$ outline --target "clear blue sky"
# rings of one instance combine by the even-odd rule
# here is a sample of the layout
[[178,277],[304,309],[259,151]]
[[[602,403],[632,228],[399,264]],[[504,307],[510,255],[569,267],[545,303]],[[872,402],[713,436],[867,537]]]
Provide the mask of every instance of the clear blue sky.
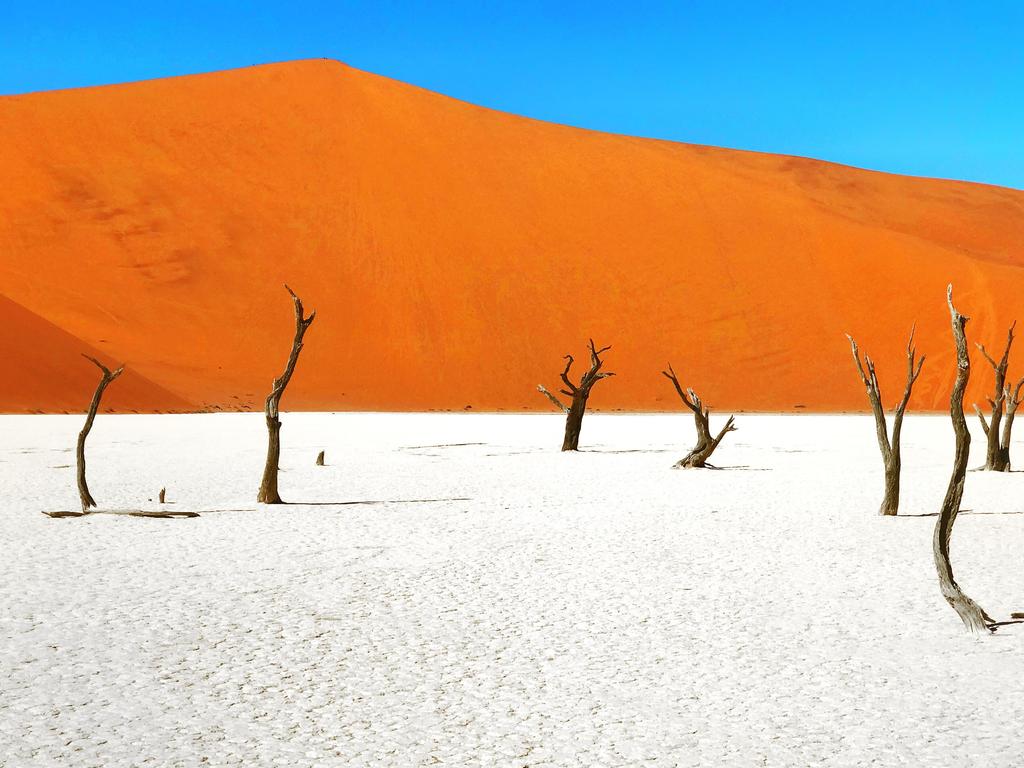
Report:
[[892,172],[973,180],[1024,188],[1024,2],[874,2],[560,2],[348,2],[341,0],[114,2],[4,0],[0,5],[0,94],[73,87],[215,70],[297,58],[328,57],[479,104],[542,119],[608,131],[820,158]]

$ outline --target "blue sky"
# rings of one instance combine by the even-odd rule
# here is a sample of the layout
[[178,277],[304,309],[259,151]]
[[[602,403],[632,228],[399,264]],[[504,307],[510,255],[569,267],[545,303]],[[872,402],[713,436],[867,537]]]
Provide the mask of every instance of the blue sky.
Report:
[[1024,3],[1014,2],[671,2],[368,2],[281,0],[274,2],[106,2],[5,0],[0,6],[0,93],[9,94],[200,72],[296,58],[328,57],[479,104],[542,119],[613,132],[821,158],[885,171],[972,180],[1024,188]]

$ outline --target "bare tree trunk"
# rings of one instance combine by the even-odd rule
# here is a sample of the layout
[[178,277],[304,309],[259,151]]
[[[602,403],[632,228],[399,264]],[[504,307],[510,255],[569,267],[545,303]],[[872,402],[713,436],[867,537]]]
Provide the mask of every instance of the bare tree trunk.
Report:
[[1015,386],[1012,392],[1008,386],[1004,390],[1005,412],[997,462],[995,468],[999,471],[1007,472],[1011,471],[1010,448],[1012,429],[1016,411],[1021,401],[1020,391],[1024,385],[1024,377]]
[[900,492],[901,461],[897,450],[884,464],[884,486],[883,499],[878,513],[882,516],[896,516],[898,512]]
[[987,399],[991,408],[990,421],[986,422],[984,415],[978,405],[974,405],[986,437],[986,460],[984,469],[990,471],[1009,471],[1009,444],[1007,435],[1007,448],[1003,452],[1001,442],[1000,423],[1002,419],[1008,393],[1005,383],[1008,365],[1008,359],[1014,338],[1015,321],[1008,330],[1006,344],[1003,355],[998,363],[988,354],[984,346],[980,344],[976,345],[994,370],[994,395]]
[[570,406],[566,406],[561,400],[542,385],[538,385],[538,390],[566,415],[565,432],[561,451],[577,451],[582,424],[591,390],[598,380],[616,375],[610,372],[601,372],[603,361],[599,356],[612,347],[608,346],[598,349],[591,338],[589,344],[591,368],[582,375],[579,385],[573,384],[568,376],[575,359],[570,355],[565,356],[567,363],[560,377],[564,386],[559,392],[572,398]]
[[293,374],[303,343],[304,334],[317,315],[315,311],[306,318],[300,298],[286,285],[286,289],[292,298],[295,312],[295,330],[291,349],[285,370],[281,376],[274,380],[272,390],[265,401],[265,415],[268,432],[268,452],[262,480],[258,493],[257,502],[272,504],[283,503],[278,491],[278,477],[280,453],[280,431],[279,406],[281,398]]
[[325,466],[325,451],[321,450],[318,455],[315,462],[315,466]]
[[964,414],[963,399],[970,375],[970,361],[964,329],[968,319],[957,311],[952,302],[952,286],[947,287],[947,301],[951,315],[953,333],[957,355],[957,374],[950,401],[950,411],[955,437],[955,458],[949,485],[939,513],[933,536],[933,555],[942,594],[970,631],[975,632],[991,629],[992,620],[980,606],[963,592],[954,577],[949,555],[949,548],[953,528],[960,509],[969,457],[971,439]]
[[564,437],[561,451],[577,451],[578,449],[583,417],[584,417],[586,408],[586,398],[578,395],[573,397],[572,403],[567,412]]
[[675,464],[674,468],[704,468],[708,466],[707,462],[727,433],[737,430],[734,424],[734,416],[730,416],[717,436],[712,437],[709,422],[710,410],[704,407],[703,402],[691,387],[684,391],[670,363],[667,370],[661,373],[672,382],[678,395],[686,407],[693,412],[697,437],[696,445],[686,456]]
[[164,504],[166,499],[166,488],[161,488],[158,495],[158,500],[160,504]]
[[115,370],[113,372],[92,356],[82,355],[96,365],[102,372],[101,380],[98,384],[89,407],[86,421],[78,437],[76,454],[77,472],[77,484],[83,513],[97,505],[88,488],[86,477],[85,445],[86,439],[90,432],[104,392],[108,385],[122,374],[124,369],[123,365]]
[[858,347],[851,335],[847,334],[859,375],[869,400],[875,420],[877,442],[883,459],[884,471],[884,491],[879,513],[883,516],[894,516],[898,514],[901,464],[901,434],[903,420],[914,384],[919,376],[925,359],[923,355],[916,362],[916,348],[914,344],[915,327],[912,327],[906,348],[907,366],[905,389],[901,400],[894,410],[892,435],[890,439],[874,364],[870,356],[864,355],[863,365]]

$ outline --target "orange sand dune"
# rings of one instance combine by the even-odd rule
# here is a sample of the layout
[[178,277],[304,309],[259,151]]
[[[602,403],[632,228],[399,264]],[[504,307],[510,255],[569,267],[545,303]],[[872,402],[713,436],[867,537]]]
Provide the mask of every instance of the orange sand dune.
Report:
[[[942,408],[954,375],[944,285],[952,281],[972,339],[998,346],[1011,319],[1024,314],[1024,192],[975,184],[894,176],[808,160],[596,133],[493,112],[322,59],[110,87],[0,98],[0,287],[12,300],[198,408],[258,407],[287,354],[292,322],[286,281],[319,311],[284,406],[291,409],[546,409],[536,383],[555,384],[563,353],[582,353],[586,337],[614,345],[605,366],[619,375],[595,388],[593,406],[608,409],[677,409],[676,397],[659,372],[667,360],[716,407],[743,409],[865,409],[843,332],[850,331],[877,360],[884,392],[891,401],[902,388],[904,336],[916,319],[920,350],[929,356],[911,407]],[[91,372],[38,387],[20,381],[17,363],[0,386],[0,410],[59,410],[88,398]],[[33,358],[39,371],[79,366],[76,344],[36,341],[29,335],[7,339],[9,357]],[[166,394],[138,389],[131,407],[167,408]],[[980,398],[989,377],[977,364],[972,398]]]
[[[0,360],[4,361],[5,371],[0,400],[7,411],[81,411],[87,408],[100,378],[99,369],[81,356],[86,353],[114,369],[121,363],[25,309],[0,294]],[[103,410],[131,411],[174,410],[179,411],[196,410],[194,405],[146,379],[127,367],[125,372],[107,391],[102,404]]]

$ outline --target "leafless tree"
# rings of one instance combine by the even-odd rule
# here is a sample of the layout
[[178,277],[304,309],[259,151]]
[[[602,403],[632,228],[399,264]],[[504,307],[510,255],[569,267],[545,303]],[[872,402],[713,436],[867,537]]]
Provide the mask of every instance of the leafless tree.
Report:
[[955,437],[955,455],[953,468],[948,488],[940,510],[933,536],[933,555],[942,594],[970,631],[975,632],[992,629],[994,623],[987,613],[973,600],[964,593],[954,578],[949,555],[949,549],[952,532],[959,511],[964,489],[971,439],[963,409],[963,399],[970,375],[970,360],[964,329],[968,319],[956,310],[952,301],[952,284],[947,289],[947,302],[951,316],[953,334],[957,357],[957,374],[950,400],[950,411]]
[[93,357],[83,354],[83,356],[97,366],[102,374],[89,407],[86,421],[78,436],[76,456],[77,462],[77,483],[83,514],[97,505],[89,490],[86,479],[85,445],[86,439],[90,432],[103,395],[108,385],[120,376],[124,370],[124,365],[112,371]]
[[1012,429],[1016,412],[1022,400],[1021,391],[1024,386],[1024,377],[1016,383],[1012,390],[1008,385],[1004,390],[1004,406],[1005,410],[1002,427],[999,452],[999,460],[1003,471],[1009,472],[1011,467],[1010,454],[1010,445]]
[[731,415],[716,437],[712,437],[709,425],[710,410],[704,406],[702,401],[692,388],[683,389],[670,363],[667,371],[662,371],[663,375],[671,381],[678,395],[686,407],[693,412],[697,435],[697,443],[687,456],[676,463],[673,467],[680,468],[699,468],[710,467],[707,461],[711,456],[728,432],[736,431],[734,424],[734,416]]
[[610,345],[597,350],[592,339],[589,339],[591,366],[582,376],[579,384],[573,384],[569,377],[570,370],[574,362],[572,355],[565,355],[566,365],[560,376],[563,386],[559,393],[571,398],[570,406],[566,406],[561,400],[541,385],[537,389],[548,398],[552,403],[566,414],[566,423],[562,451],[577,451],[582,423],[591,389],[599,380],[616,375],[614,373],[601,371],[603,363],[600,355],[609,350]]
[[268,452],[264,471],[257,499],[259,503],[278,504],[283,503],[278,491],[278,477],[280,453],[280,434],[279,403],[292,376],[303,345],[303,337],[316,316],[315,310],[307,317],[304,313],[303,305],[300,299],[286,284],[285,287],[293,301],[295,317],[295,330],[290,353],[283,374],[274,380],[272,389],[265,402],[265,413],[268,432]]
[[[994,370],[994,395],[987,400],[991,408],[990,420],[986,421],[984,414],[976,403],[974,407],[980,421],[987,440],[985,470],[1006,472],[1010,470],[1010,461],[1009,450],[1013,418],[1019,401],[1018,397],[1024,378],[1019,382],[1012,392],[1006,382],[1008,360],[1014,338],[1015,321],[1009,328],[1004,352],[998,363],[990,356],[982,344],[976,346]],[[1003,424],[1002,434],[1000,434],[1000,424],[1005,410],[1006,420]]]
[[900,442],[903,419],[914,385],[921,371],[926,356],[915,361],[916,351],[914,344],[915,330],[912,326],[906,349],[907,365],[905,389],[901,400],[894,410],[892,433],[890,439],[874,364],[868,355],[863,355],[863,363],[855,340],[847,334],[860,378],[865,388],[875,420],[877,441],[883,458],[885,484],[880,514],[884,516],[895,516],[898,512],[900,488],[901,458]]

